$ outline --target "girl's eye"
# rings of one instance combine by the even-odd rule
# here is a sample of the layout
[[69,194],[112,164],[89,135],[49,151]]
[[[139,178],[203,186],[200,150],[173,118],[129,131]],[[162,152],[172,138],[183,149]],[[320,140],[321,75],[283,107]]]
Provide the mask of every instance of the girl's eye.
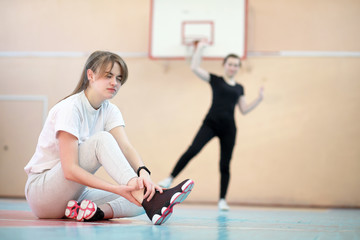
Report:
[[121,77],[117,77],[117,80],[120,81],[121,81],[122,78]]

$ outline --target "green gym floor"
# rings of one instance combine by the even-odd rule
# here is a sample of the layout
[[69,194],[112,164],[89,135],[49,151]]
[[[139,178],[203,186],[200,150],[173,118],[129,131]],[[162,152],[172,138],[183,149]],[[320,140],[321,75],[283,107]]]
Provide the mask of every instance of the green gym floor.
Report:
[[252,240],[312,239],[317,240],[360,239],[360,209],[327,209],[305,208],[281,208],[233,206],[229,212],[219,212],[216,205],[196,205],[185,203],[175,206],[173,214],[165,224],[158,226],[154,226],[145,215],[133,218],[128,218],[97,222],[87,223],[66,219],[44,220],[37,219],[31,212],[25,200],[11,199],[0,199],[0,240],[27,239],[35,240],[50,239],[67,239],[102,240],[121,239],[136,240],[140,239],[149,240],[195,239],[200,240],[204,239],[209,240],[239,240],[243,239]]

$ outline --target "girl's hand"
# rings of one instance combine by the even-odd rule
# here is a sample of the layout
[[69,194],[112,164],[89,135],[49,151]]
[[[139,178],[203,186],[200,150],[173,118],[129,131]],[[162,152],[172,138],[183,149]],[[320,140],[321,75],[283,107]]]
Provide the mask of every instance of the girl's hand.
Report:
[[161,193],[163,193],[163,191],[161,187],[156,184],[154,184],[150,177],[150,176],[146,171],[142,171],[140,172],[140,176],[138,179],[138,185],[142,190],[145,186],[146,190],[144,197],[147,201],[150,201],[152,199],[156,192],[156,190],[160,192]]
[[122,185],[118,185],[115,190],[114,192],[119,195],[120,195],[125,198],[129,201],[140,207],[142,206],[141,203],[140,203],[135,199],[131,193],[131,192],[135,191],[140,190],[139,186],[132,186]]
[[200,48],[202,49],[209,46],[209,41],[208,43],[207,39],[202,39],[198,41],[197,40],[196,47],[196,48]]

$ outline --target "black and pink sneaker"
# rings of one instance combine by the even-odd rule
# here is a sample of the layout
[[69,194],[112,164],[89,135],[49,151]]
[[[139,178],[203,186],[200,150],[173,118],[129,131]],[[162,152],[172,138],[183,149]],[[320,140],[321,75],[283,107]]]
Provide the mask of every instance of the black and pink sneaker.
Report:
[[144,199],[142,205],[144,208],[148,217],[155,225],[159,225],[165,223],[169,218],[172,214],[174,206],[184,201],[191,191],[194,185],[194,181],[187,179],[182,182],[176,186],[172,188],[164,190],[162,194],[157,191],[149,203],[148,201]]
[[78,221],[93,221],[102,220],[104,217],[104,213],[100,208],[99,209],[95,203],[89,200],[83,200],[80,204],[76,201],[74,200],[70,200],[67,205],[65,212],[65,216],[72,219],[76,219]]

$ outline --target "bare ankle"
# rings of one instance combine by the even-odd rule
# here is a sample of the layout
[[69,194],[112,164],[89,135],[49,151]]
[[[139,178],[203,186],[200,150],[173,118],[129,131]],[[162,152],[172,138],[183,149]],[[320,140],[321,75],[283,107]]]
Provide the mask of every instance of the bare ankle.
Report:
[[[145,190],[141,189],[139,190],[138,190],[131,192],[132,196],[141,204],[142,204],[144,197],[144,191]],[[138,178],[132,178],[128,183],[127,185],[130,186],[138,186],[137,179]]]
[[112,207],[111,208],[110,204],[106,203],[104,204],[100,205],[102,206],[98,206],[104,213],[104,219],[109,219],[113,218],[114,214]]

